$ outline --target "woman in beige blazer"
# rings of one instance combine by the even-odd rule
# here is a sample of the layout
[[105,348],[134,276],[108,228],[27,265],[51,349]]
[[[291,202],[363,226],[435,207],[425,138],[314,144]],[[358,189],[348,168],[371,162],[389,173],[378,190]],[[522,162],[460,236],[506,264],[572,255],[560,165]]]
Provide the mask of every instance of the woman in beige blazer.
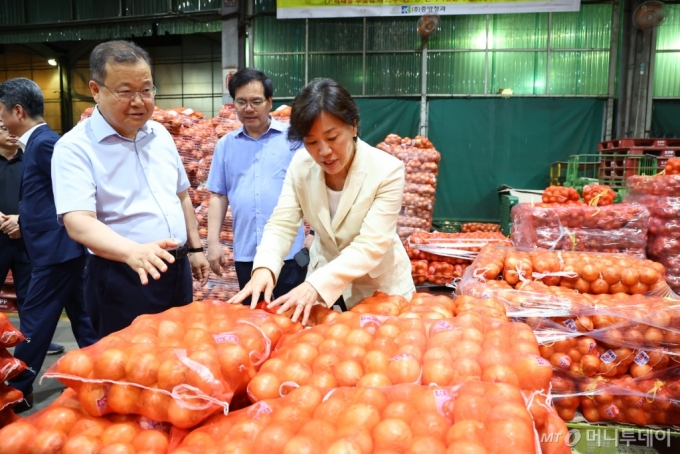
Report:
[[409,258],[396,232],[397,218],[401,208],[404,184],[404,164],[399,160],[357,138],[359,115],[357,105],[345,88],[330,79],[316,79],[301,90],[292,103],[289,140],[304,144],[305,150],[298,151],[290,164],[277,206],[265,227],[254,261],[252,278],[245,288],[228,302],[239,303],[252,294],[253,308],[262,293],[268,303],[285,257],[288,253],[304,215],[316,235],[310,250],[310,263],[306,281],[285,295],[270,303],[269,308],[280,306],[278,312],[283,313],[294,307],[293,321],[302,316],[305,323],[312,305],[321,302],[331,308],[342,296],[348,309],[377,291],[410,298],[415,291]]

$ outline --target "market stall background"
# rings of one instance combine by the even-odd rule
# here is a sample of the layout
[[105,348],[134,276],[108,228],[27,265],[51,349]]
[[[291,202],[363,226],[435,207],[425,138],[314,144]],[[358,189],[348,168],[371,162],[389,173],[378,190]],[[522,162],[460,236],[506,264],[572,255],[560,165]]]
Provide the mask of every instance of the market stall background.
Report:
[[[288,103],[304,84],[315,77],[331,76],[347,87],[359,102],[362,116],[362,138],[375,146],[391,132],[404,137],[429,136],[443,156],[442,181],[438,188],[435,220],[498,220],[497,186],[501,184],[540,190],[548,185],[547,163],[566,160],[570,154],[589,153],[607,133],[612,101],[621,97],[623,70],[617,67],[627,26],[621,5],[582,3],[580,12],[442,16],[438,29],[429,39],[426,60],[427,80],[423,91],[423,49],[413,17],[403,17],[277,20],[275,0],[262,0],[244,5],[247,22],[243,43],[245,64],[264,70],[274,81],[276,103]],[[154,64],[158,106],[164,109],[186,106],[215,117],[222,105],[221,22],[216,0],[178,2],[156,1],[95,5],[79,0],[59,0],[34,9],[30,0],[3,1],[0,17],[0,78],[26,76],[35,79],[45,89],[47,122],[57,131],[66,132],[93,103],[87,84],[89,80],[87,53],[100,39],[131,38],[150,51]],[[668,18],[657,31],[654,73],[653,130],[659,135],[680,134],[677,111],[680,86],[675,68],[680,54],[680,6],[667,4]],[[490,164],[477,164],[463,172],[459,163],[469,163],[471,154]],[[514,90],[513,99],[501,99],[497,91],[507,88]],[[57,57],[57,68],[47,65],[48,54]],[[579,116],[581,123],[568,130],[569,119]],[[421,114],[422,95],[426,95],[427,109]],[[554,113],[552,119],[538,113],[538,109]],[[483,174],[486,178],[470,178],[471,171]],[[463,200],[461,193],[474,195]]]

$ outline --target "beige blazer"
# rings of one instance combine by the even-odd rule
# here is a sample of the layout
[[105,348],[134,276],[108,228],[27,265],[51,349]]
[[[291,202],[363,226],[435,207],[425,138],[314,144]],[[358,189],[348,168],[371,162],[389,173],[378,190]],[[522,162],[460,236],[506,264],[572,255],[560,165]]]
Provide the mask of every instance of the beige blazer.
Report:
[[304,215],[317,236],[310,250],[310,264],[306,281],[316,289],[325,303],[330,307],[342,294],[349,309],[376,291],[403,296],[409,301],[415,291],[409,258],[396,232],[397,218],[401,208],[405,180],[403,163],[390,155],[358,140],[356,153],[349,171],[335,217],[331,222],[325,179],[323,170],[304,149],[297,152],[289,167],[278,203],[264,230],[262,240],[257,249],[253,269],[264,267],[270,269],[277,280],[283,263],[283,259],[288,254]]

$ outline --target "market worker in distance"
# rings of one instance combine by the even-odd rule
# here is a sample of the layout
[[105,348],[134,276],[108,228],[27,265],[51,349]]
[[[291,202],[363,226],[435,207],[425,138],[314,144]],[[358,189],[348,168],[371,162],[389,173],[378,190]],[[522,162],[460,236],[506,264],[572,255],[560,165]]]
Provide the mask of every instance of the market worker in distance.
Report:
[[59,220],[65,225],[71,237],[91,250],[85,272],[85,303],[95,328],[101,337],[126,327],[139,315],[163,312],[169,308],[185,305],[192,301],[192,275],[203,284],[207,282],[209,266],[202,249],[192,204],[187,192],[190,185],[172,137],[162,125],[150,120],[153,112],[155,92],[148,53],[132,42],[110,41],[96,46],[90,57],[91,80],[89,85],[97,105],[91,117],[77,125],[56,144],[52,165],[53,185]]
[[21,331],[29,341],[18,344],[13,355],[26,363],[29,368],[10,380],[9,385],[23,391],[24,400],[13,409],[17,413],[30,409],[33,404],[33,384],[42,366],[60,317],[64,308],[71,323],[71,328],[79,347],[83,348],[99,341],[83,304],[83,271],[86,259],[86,249],[71,239],[65,229],[57,223],[50,168],[55,144],[60,137],[44,121],[44,99],[41,89],[35,82],[25,78],[13,78],[0,83],[0,119],[9,133],[19,138],[19,145],[23,150],[18,203],[18,213],[11,213],[10,222],[2,224],[2,229],[14,236],[18,225],[32,269],[25,300],[19,307]]
[[409,258],[396,232],[397,218],[401,208],[405,178],[403,162],[365,143],[358,138],[359,113],[357,105],[345,88],[330,79],[315,79],[300,91],[293,102],[288,137],[291,141],[303,143],[306,150],[298,151],[290,165],[278,203],[264,230],[264,234],[255,256],[252,279],[230,302],[239,303],[252,294],[252,308],[264,291],[265,300],[269,302],[285,256],[296,236],[301,219],[305,217],[316,234],[310,253],[310,265],[306,281],[288,293],[269,304],[269,308],[279,306],[279,314],[295,307],[292,319],[296,320],[302,315],[305,322],[312,306],[318,302],[330,307],[343,298],[347,309],[377,291],[410,299],[415,291]]
[[[262,239],[265,225],[272,213],[281,193],[287,169],[298,147],[293,147],[286,137],[288,125],[278,122],[270,116],[274,88],[270,79],[262,71],[247,68],[234,73],[228,84],[229,92],[235,103],[237,116],[243,124],[241,128],[221,138],[216,145],[206,187],[212,192],[208,212],[208,259],[214,273],[221,275],[221,266],[225,264],[224,254],[219,242],[219,234],[229,203],[232,209],[234,236],[234,261],[240,288],[243,289],[251,277],[256,249]],[[284,260],[273,294],[277,297],[285,294],[302,283],[307,273],[307,263],[298,264],[294,257],[303,247],[304,231],[298,222],[293,240],[283,256]],[[309,245],[314,238],[310,234]]]

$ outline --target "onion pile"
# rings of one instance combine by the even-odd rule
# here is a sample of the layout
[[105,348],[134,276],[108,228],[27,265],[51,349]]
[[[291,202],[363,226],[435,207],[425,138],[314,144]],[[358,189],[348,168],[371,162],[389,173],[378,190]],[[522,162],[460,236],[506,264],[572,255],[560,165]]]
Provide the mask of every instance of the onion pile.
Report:
[[650,215],[646,208],[630,204],[621,204],[605,206],[542,204],[531,204],[523,203],[513,207],[511,215],[513,221],[511,236],[514,246],[522,248],[544,248],[554,250],[619,253],[625,253],[642,259],[646,258],[647,237],[650,220]]
[[403,161],[405,166],[405,178],[406,182],[402,204],[402,210],[397,222],[397,232],[403,241],[416,229],[430,230],[432,223],[432,216],[434,207],[437,178],[441,156],[434,148],[431,142],[425,137],[417,136],[413,139],[407,137],[403,138],[395,134],[390,134],[376,147]]
[[168,310],[160,314],[140,316],[127,328],[107,336],[92,346],[69,352],[47,371],[45,376],[56,378],[77,392],[83,409],[92,416],[101,416],[113,412],[121,414],[139,414],[155,421],[167,421],[180,428],[193,427],[229,402],[234,394],[241,393],[281,336],[298,331],[303,327],[284,316],[270,314],[238,305],[229,305],[216,301],[204,301]]
[[[283,398],[262,401],[248,408],[226,416],[214,416],[201,428],[188,435],[174,454],[213,454],[225,452],[251,453],[264,452],[275,454],[325,453],[330,454],[351,453],[406,452],[414,454],[501,454],[505,453],[536,454],[539,438],[523,396],[518,389],[502,383],[466,382],[453,389],[402,385],[385,388],[339,388],[325,394],[315,387],[301,386]],[[545,454],[567,454],[571,451],[562,440],[567,434],[567,427],[551,413],[546,413],[539,433],[554,432],[553,442],[541,445]]]
[[512,323],[483,318],[473,311],[459,313],[458,317],[439,320],[371,315],[352,312],[342,313],[332,321],[283,338],[275,351],[248,385],[248,393],[253,401],[278,397],[291,387],[307,385],[330,389],[340,386],[379,387],[405,383],[412,384],[452,386],[471,379],[509,384],[529,392],[542,391],[547,393],[552,370],[550,364],[539,356],[538,344],[531,328],[523,323]]
[[625,198],[625,202],[638,204],[646,207],[651,215],[647,253],[650,258],[663,264],[666,268],[665,279],[674,291],[680,292],[680,174],[668,174],[670,165],[671,172],[675,172],[676,163],[679,159],[670,159],[666,169],[666,175],[658,175],[651,177],[638,176],[629,178],[627,182],[628,192]]

